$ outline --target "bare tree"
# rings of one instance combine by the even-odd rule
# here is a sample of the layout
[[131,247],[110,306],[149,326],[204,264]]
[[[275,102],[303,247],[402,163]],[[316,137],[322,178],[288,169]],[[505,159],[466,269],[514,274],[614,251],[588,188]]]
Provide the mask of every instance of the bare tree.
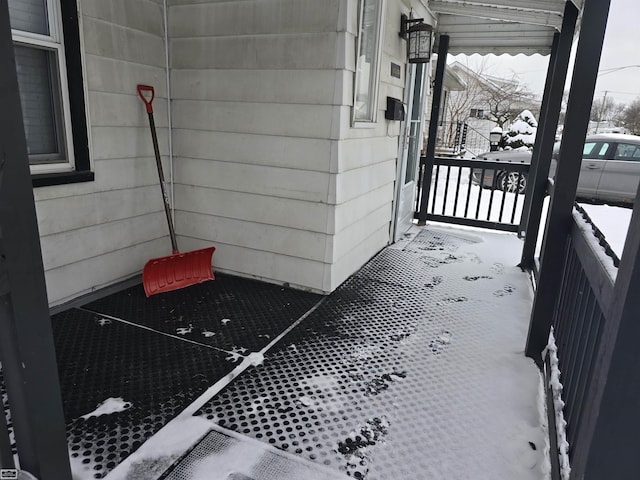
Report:
[[527,109],[534,112],[539,111],[539,106],[534,97],[520,82],[515,75],[510,78],[503,78],[492,76],[487,73],[487,63],[485,59],[475,70],[460,64],[454,71],[463,74],[467,89],[460,91],[452,92],[446,106],[446,116],[452,122],[466,122],[470,118],[472,109],[483,109],[483,118],[493,121],[504,130],[506,124],[515,118],[522,110]]
[[470,118],[471,110],[483,104],[483,97],[484,87],[482,79],[486,68],[487,60],[483,59],[481,63],[473,70],[466,65],[461,66],[465,69],[455,69],[454,72],[458,72],[463,78],[466,88],[450,93],[445,106],[445,121],[448,122],[445,127],[444,137],[447,144],[453,142],[455,127],[455,123],[460,122],[464,123]]
[[636,98],[634,101],[625,107],[620,117],[626,128],[633,134],[640,135],[640,98]]
[[594,100],[591,109],[590,120],[598,122],[606,120],[614,120],[614,114],[621,112],[620,106],[610,97],[606,97],[608,92],[605,92],[603,98]]
[[500,128],[504,130],[506,125],[512,121],[524,109],[530,109],[536,103],[533,94],[520,84],[516,77],[509,80],[495,79],[491,80],[497,87],[486,91],[486,102],[489,107],[488,118],[496,123]]

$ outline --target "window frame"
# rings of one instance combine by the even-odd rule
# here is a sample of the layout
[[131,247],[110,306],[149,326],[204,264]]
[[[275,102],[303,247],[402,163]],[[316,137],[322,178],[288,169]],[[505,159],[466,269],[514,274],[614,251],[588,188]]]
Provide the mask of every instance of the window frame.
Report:
[[52,81],[53,102],[57,104],[60,119],[56,118],[56,126],[64,130],[57,136],[62,142],[63,161],[37,164],[30,164],[33,187],[90,181],[94,180],[89,153],[84,75],[80,45],[79,16],[78,6],[76,0],[45,0],[46,4],[49,35],[11,29],[13,44],[55,52],[55,72],[50,72],[51,76],[58,75]]
[[[353,90],[353,102],[351,120],[352,127],[357,128],[373,128],[377,123],[378,98],[380,89],[380,67],[382,56],[382,47],[384,36],[384,17],[386,6],[386,0],[360,0],[358,7],[358,27],[355,57],[355,66]],[[368,100],[371,113],[368,119],[362,119],[356,118],[356,100],[358,93],[357,88],[359,84],[359,61],[362,42],[364,24],[364,9],[367,1],[378,2],[378,8],[375,32],[376,33],[375,44],[374,64],[372,69],[374,73],[374,77],[373,82],[369,84],[373,87],[369,94]]]

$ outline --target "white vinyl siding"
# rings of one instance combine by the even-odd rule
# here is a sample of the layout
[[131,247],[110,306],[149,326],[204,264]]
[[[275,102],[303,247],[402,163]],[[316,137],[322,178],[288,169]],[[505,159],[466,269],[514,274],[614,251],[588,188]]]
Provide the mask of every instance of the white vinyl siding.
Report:
[[84,59],[86,63],[85,89],[88,108],[87,116],[94,181],[34,188],[49,301],[51,305],[56,305],[138,274],[148,258],[165,255],[171,252],[146,111],[136,92],[136,83],[152,84],[157,91],[153,105],[161,155],[165,163],[165,175],[170,177],[167,159],[168,146],[166,72],[164,67],[163,6],[152,0],[83,0],[80,4]]
[[353,77],[345,74],[346,67],[353,69],[355,51],[346,51],[345,30],[339,28],[342,0],[249,0],[241,2],[208,2],[182,0],[173,3],[169,11],[172,66],[173,145],[176,165],[176,225],[179,243],[186,249],[207,245],[217,246],[213,261],[214,269],[320,291],[328,291],[332,235],[328,232],[334,208],[329,199],[334,188],[336,157],[335,140],[338,136],[343,104],[347,94],[343,90]]

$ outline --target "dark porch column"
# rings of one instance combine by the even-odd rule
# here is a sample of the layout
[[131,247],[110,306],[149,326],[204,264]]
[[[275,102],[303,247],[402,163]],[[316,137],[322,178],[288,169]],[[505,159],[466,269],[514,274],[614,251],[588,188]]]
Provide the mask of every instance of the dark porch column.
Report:
[[435,148],[437,137],[437,129],[440,116],[440,111],[446,64],[446,60],[449,48],[449,35],[439,35],[439,41],[438,54],[434,86],[433,88],[432,103],[426,151],[426,158],[423,170],[420,195],[420,207],[418,219],[418,225],[426,225],[427,209],[431,184],[431,180],[435,156]]
[[36,476],[40,480],[71,479],[62,406],[53,340],[48,308],[39,238],[17,80],[7,1],[0,0],[0,116],[0,358],[8,394],[21,468]]
[[555,179],[555,186],[550,203],[550,208],[543,246],[541,266],[528,334],[525,353],[540,364],[542,351],[546,346],[561,279],[561,266],[564,260],[566,241],[570,230],[572,209],[575,198],[584,142],[588,125],[591,106],[594,92],[609,8],[610,0],[585,0],[581,27],[570,91],[558,166]]
[[640,190],[636,197],[633,213],[614,289],[611,314],[607,321],[596,357],[597,361],[593,373],[593,379],[589,397],[591,401],[585,404],[584,412],[578,422],[580,428],[572,449],[573,453],[571,479],[637,478],[640,474],[640,458],[637,447],[640,443],[640,411],[638,407],[638,395],[640,391],[640,350],[638,343],[640,336],[640,231]]
[[546,80],[541,111],[540,127],[535,141],[529,175],[529,188],[526,195],[519,235],[526,234],[520,266],[529,269],[533,269],[535,250],[540,224],[543,202],[545,197],[548,175],[562,101],[564,86],[566,82],[568,66],[578,12],[576,6],[571,2],[567,2],[565,6],[563,21],[561,32],[555,35]]

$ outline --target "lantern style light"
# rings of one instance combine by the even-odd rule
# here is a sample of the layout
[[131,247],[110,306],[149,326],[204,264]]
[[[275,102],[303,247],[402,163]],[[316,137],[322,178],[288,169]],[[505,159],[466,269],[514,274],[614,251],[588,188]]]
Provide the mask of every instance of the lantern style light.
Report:
[[499,144],[502,138],[503,132],[501,128],[497,126],[491,130],[491,131],[489,135],[490,145],[490,151],[497,151],[499,148]]
[[432,40],[432,26],[424,23],[424,18],[414,19],[409,19],[404,13],[401,17],[401,27],[399,35],[403,38],[408,41],[407,55],[409,63],[425,63],[429,62],[431,58]]

